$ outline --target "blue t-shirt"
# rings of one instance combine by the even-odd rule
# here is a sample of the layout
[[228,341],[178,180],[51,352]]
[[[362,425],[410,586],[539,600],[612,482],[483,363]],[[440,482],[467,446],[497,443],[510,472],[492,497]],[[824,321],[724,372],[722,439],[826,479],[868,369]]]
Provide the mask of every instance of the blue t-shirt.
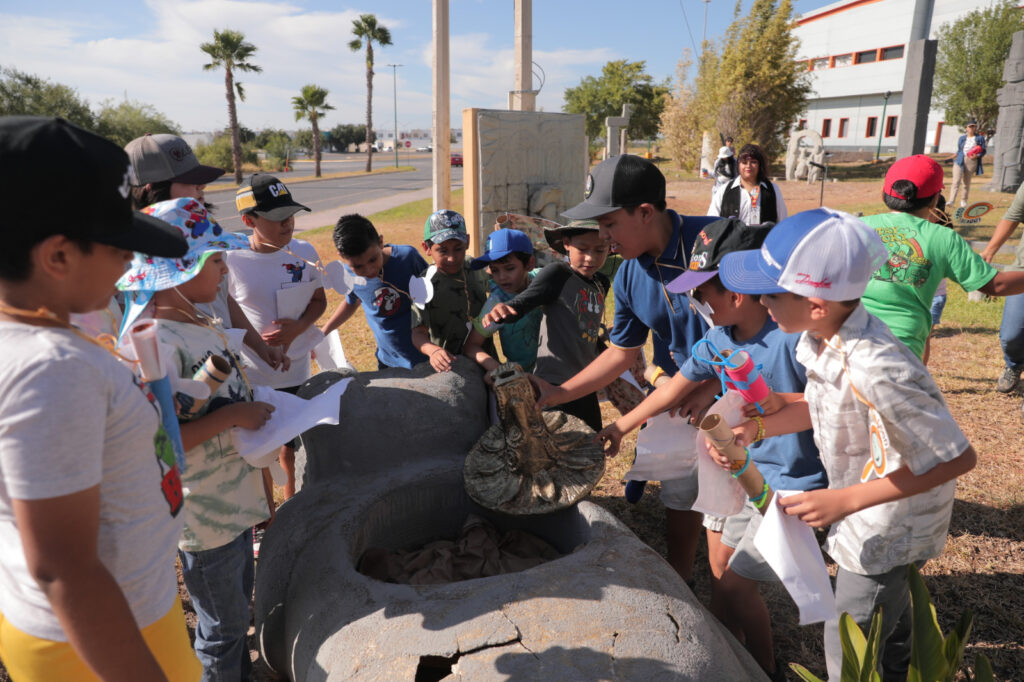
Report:
[[[686,271],[692,247],[697,235],[703,227],[719,218],[702,216],[681,218],[676,212],[669,210],[673,225],[672,235],[662,255],[656,259],[646,254],[623,262],[616,273],[613,288],[615,303],[614,324],[608,339],[613,346],[628,349],[642,347],[646,342],[649,331],[653,331],[656,361],[668,351],[678,367],[688,359],[692,345],[702,337],[707,328],[700,316],[690,312],[688,296],[669,292],[664,286]],[[672,375],[674,367],[659,364],[666,372]]]
[[[743,342],[733,341],[731,327],[713,327],[704,337],[719,350],[747,351],[756,365],[761,365],[761,374],[770,388],[778,393],[802,393],[806,384],[806,372],[804,366],[797,362],[795,350],[801,334],[785,334],[772,319],[768,319],[763,327],[754,337]],[[801,432],[766,438],[750,447],[751,457],[773,490],[811,490],[828,487],[828,480],[813,439],[813,431],[809,429]],[[692,382],[719,378],[715,367],[691,357],[680,367],[680,372]],[[696,349],[696,357],[709,359],[713,356],[706,343]]]
[[[539,307],[532,310],[514,322],[493,326],[486,330],[480,326],[479,322],[496,305],[513,299],[517,294],[507,293],[491,280],[488,298],[474,322],[474,328],[485,337],[492,336],[496,327],[501,343],[502,351],[507,361],[520,364],[525,372],[532,372],[536,362],[541,322],[543,317],[543,308]],[[535,269],[528,273],[528,282],[532,282],[539,269]]]
[[381,276],[368,279],[359,278],[346,298],[349,304],[361,302],[368,323],[372,330],[378,347],[376,357],[383,364],[389,367],[411,368],[417,364],[427,361],[427,357],[413,346],[411,335],[411,300],[407,292],[410,278],[422,272],[427,266],[425,261],[413,247],[401,245],[391,245],[391,254],[384,264]]

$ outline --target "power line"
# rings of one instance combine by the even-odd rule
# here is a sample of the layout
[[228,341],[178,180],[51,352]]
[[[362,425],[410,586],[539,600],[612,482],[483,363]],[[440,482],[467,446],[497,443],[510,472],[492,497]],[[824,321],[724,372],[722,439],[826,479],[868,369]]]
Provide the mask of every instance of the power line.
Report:
[[679,5],[683,15],[685,25],[693,47],[695,57],[701,55],[696,46],[690,27],[683,3],[685,0],[679,0]]

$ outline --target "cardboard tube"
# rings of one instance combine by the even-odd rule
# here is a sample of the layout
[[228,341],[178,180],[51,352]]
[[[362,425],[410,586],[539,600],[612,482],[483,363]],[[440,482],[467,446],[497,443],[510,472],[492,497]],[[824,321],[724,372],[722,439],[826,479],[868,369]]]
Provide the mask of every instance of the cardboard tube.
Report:
[[129,338],[139,363],[142,379],[148,383],[162,378],[165,374],[161,364],[156,334],[156,325],[151,319],[134,325],[129,332]]
[[[713,414],[705,417],[699,425],[700,430],[708,437],[718,450],[726,454],[731,461],[731,468],[733,472],[740,471],[747,462],[747,450],[735,444],[735,435],[729,426],[719,414]],[[749,498],[754,499],[760,497],[764,489],[765,481],[755,463],[750,461],[743,473],[735,477]],[[769,502],[773,496],[773,491],[769,488],[765,501],[758,510],[762,515],[767,512]]]
[[[203,365],[195,374],[193,380],[204,383],[210,388],[210,397],[230,375],[231,367],[225,358],[219,355],[211,355],[206,360]],[[188,417],[197,413],[209,398],[195,398],[188,408],[182,407],[181,412],[181,417]]]
[[[769,395],[770,391],[763,377],[757,370],[749,353],[741,350],[734,353],[730,351],[722,351],[723,358],[731,358],[732,363],[737,365],[736,369],[725,367],[726,376],[733,381],[739,383],[732,385],[748,403],[758,403]],[[741,389],[737,385],[746,385],[749,381],[749,386]]]

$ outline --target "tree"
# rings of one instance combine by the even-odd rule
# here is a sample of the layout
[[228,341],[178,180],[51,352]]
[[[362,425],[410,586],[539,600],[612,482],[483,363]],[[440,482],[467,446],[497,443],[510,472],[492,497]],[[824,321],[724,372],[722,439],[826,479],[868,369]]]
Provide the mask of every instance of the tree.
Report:
[[87,129],[94,130],[95,118],[87,100],[82,99],[75,90],[63,84],[53,83],[46,79],[10,68],[0,68],[0,115],[16,115],[59,116],[70,122]]
[[300,95],[292,98],[296,121],[307,119],[311,122],[313,148],[315,164],[315,177],[321,177],[321,155],[322,137],[319,130],[319,119],[329,110],[335,109],[334,107],[326,103],[327,90],[312,84],[304,85]]
[[372,108],[373,70],[374,61],[373,52],[373,46],[375,42],[382,46],[392,45],[390,31],[382,25],[378,25],[377,18],[372,14],[362,14],[359,19],[353,20],[353,34],[357,37],[349,42],[349,48],[356,53],[362,49],[365,41],[366,59],[367,104],[366,113],[366,130],[365,141],[367,145],[367,151],[366,172],[370,172],[372,168]]
[[208,71],[223,67],[225,72],[225,85],[232,144],[232,156],[236,182],[242,184],[242,147],[237,116],[235,92],[241,101],[245,101],[244,90],[241,83],[234,80],[235,71],[260,73],[263,68],[248,61],[258,49],[252,44],[247,42],[243,33],[227,29],[222,31],[214,30],[214,41],[200,45],[200,49],[210,57],[211,61],[203,65],[203,69]]
[[588,76],[582,79],[579,85],[565,90],[563,111],[584,114],[586,118],[585,131],[591,139],[605,135],[605,117],[621,115],[623,104],[629,103],[633,106],[627,135],[634,139],[648,139],[657,135],[660,117],[668,90],[668,81],[657,83],[645,71],[645,61],[631,62],[623,59],[606,63],[599,78]]
[[101,104],[95,120],[95,128],[96,132],[123,147],[131,141],[148,133],[168,133],[179,135],[181,131],[179,126],[151,105],[136,101],[126,100],[116,103],[112,100],[106,100]]
[[365,124],[340,124],[331,129],[331,144],[334,151],[347,151],[350,144],[358,144],[367,138]]
[[1024,29],[1024,16],[1013,1],[1002,0],[997,4],[971,11],[955,22],[943,24],[937,31],[938,49],[933,87],[933,94],[936,105],[945,108],[945,121],[961,125],[969,119],[976,119],[980,132],[996,124],[998,112],[996,92],[1003,84],[1003,67],[1011,46],[1013,32]]

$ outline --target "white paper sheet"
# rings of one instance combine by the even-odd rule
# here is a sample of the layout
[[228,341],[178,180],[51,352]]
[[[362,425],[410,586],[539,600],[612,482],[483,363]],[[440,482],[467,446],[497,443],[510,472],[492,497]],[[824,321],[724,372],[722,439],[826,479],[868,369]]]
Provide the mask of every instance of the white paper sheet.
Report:
[[276,290],[277,318],[282,319],[298,319],[307,308],[314,293],[321,285],[316,282],[302,282],[294,286]]
[[316,356],[316,361],[321,370],[331,370],[346,369],[355,370],[355,368],[347,359],[342,344],[339,332],[337,328],[328,335],[313,349]]
[[696,445],[695,441],[696,429],[681,417],[672,417],[666,412],[647,420],[647,426],[638,432],[636,447],[636,457],[632,467],[625,476],[625,480],[661,481],[684,478],[692,474],[696,465]]
[[[693,505],[694,510],[718,516],[728,516],[738,513],[745,503],[746,495],[740,484],[709,455],[705,437],[698,431],[696,439],[698,478],[699,489],[698,496]],[[742,408],[745,402],[735,391],[729,391],[710,408],[707,414],[720,414],[728,424],[734,425],[743,421]]]
[[777,503],[778,498],[796,493],[793,491],[775,491],[775,495],[754,539],[755,546],[780,579],[799,609],[799,624],[804,625],[832,620],[837,617],[833,590],[820,548],[812,528],[795,517],[785,514]]

